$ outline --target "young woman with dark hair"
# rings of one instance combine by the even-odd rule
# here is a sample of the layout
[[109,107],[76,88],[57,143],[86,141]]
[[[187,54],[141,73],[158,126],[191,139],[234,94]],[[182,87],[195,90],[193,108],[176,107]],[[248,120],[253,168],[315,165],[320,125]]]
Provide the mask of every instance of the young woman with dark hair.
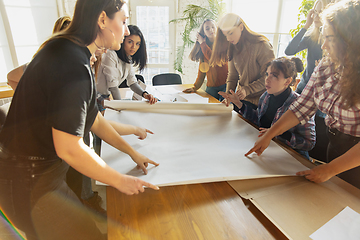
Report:
[[130,35],[125,37],[120,49],[116,51],[117,55],[122,61],[133,65],[133,66],[138,68],[139,72],[142,72],[146,66],[147,62],[147,57],[146,44],[145,39],[140,29],[135,25],[130,25],[128,26],[130,34]]
[[[221,66],[229,61],[228,65],[229,69],[228,71],[226,91],[228,94],[231,89],[239,96],[240,100],[251,106],[255,109],[258,104],[259,98],[265,90],[264,78],[261,74],[261,70],[265,64],[275,59],[272,46],[266,37],[251,30],[239,16],[233,13],[228,13],[219,21],[218,26],[217,33],[210,62],[211,67],[217,65]],[[224,102],[227,106],[229,104],[225,98]]]
[[[121,99],[120,92],[118,88],[121,83],[126,80],[128,85],[132,91],[149,100],[150,105],[156,103],[157,99],[152,95],[142,89],[138,83],[135,74],[134,66],[138,66],[139,70],[143,70],[147,63],[146,44],[143,35],[138,27],[133,25],[129,25],[129,35],[126,35],[120,49],[116,51],[112,50],[108,50],[103,56],[97,79],[97,90],[101,96],[99,97],[98,101],[101,102],[105,99],[109,99],[110,93],[115,101]],[[99,106],[101,111],[103,110],[102,106]]]
[[119,49],[124,36],[128,31],[126,24],[128,14],[126,5],[120,0],[77,0],[73,18],[68,28],[53,36],[41,46],[24,73],[15,92],[9,112],[0,134],[0,203],[1,209],[13,225],[25,232],[27,239],[103,239],[107,238],[98,229],[86,209],[64,181],[69,165],[83,174],[114,187],[126,194],[136,194],[144,191],[144,186],[155,189],[159,188],[137,178],[121,174],[111,168],[91,149],[85,144],[83,138],[91,130],[98,136],[121,151],[127,153],[146,174],[148,164],[157,164],[139,153],[123,140],[113,127],[99,113],[96,104],[96,93],[95,82],[90,64],[90,56],[99,48]]
[[360,49],[359,45],[360,37],[360,0],[343,0],[329,5],[323,12],[322,16],[323,28],[323,42],[322,47],[326,55],[319,63],[299,98],[291,105],[289,109],[255,144],[246,155],[254,152],[260,155],[267,147],[274,136],[280,135],[287,130],[298,124],[304,124],[318,109],[326,114],[325,122],[329,139],[329,143],[327,151],[327,159],[328,163],[317,166],[313,169],[296,173],[314,182],[324,182],[336,175],[360,189],[360,114],[360,86],[359,82],[360,76]]
[[196,42],[189,56],[192,61],[196,61],[200,62],[199,65],[198,75],[193,87],[185,89],[183,92],[187,93],[191,93],[195,92],[200,88],[203,83],[206,75],[207,83],[206,92],[211,95],[218,100],[222,101],[223,97],[217,93],[220,91],[225,91],[226,87],[226,81],[228,69],[227,62],[222,66],[210,66],[209,63],[211,56],[213,44],[216,36],[216,22],[210,19],[206,19],[201,25],[200,30],[197,34]]
[[[300,95],[292,91],[290,87],[295,85],[297,73],[303,71],[303,62],[298,58],[289,59],[285,57],[280,57],[265,65],[265,85],[266,91],[261,96],[259,100],[258,108],[255,110],[247,105],[242,103],[237,95],[231,89],[229,93],[220,92],[221,95],[230,102],[236,105],[239,109],[239,113],[259,127],[260,131],[260,136],[264,134],[288,109],[288,108]],[[314,147],[316,138],[315,133],[315,125],[312,117],[309,121],[302,125],[299,124],[280,135],[277,138],[301,154],[308,159],[309,159],[308,151]]]

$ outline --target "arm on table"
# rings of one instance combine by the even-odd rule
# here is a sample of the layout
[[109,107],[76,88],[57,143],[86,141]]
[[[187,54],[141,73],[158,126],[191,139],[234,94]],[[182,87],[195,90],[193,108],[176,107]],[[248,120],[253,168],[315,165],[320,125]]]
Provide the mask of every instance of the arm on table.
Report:
[[116,131],[104,117],[99,113],[98,114],[91,129],[97,136],[112,146],[121,151],[129,155],[138,166],[140,168],[147,174],[146,168],[148,165],[148,163],[154,164],[156,167],[158,164],[139,153],[132,148]]
[[286,131],[300,123],[300,122],[296,116],[292,111],[288,110],[289,111],[286,111],[284,115],[282,115],[280,119],[266,131],[266,133],[258,139],[255,143],[253,148],[248,151],[245,155],[246,156],[254,152],[258,154],[256,155],[261,155],[264,150],[269,146],[271,140],[276,136],[280,135]]
[[113,128],[115,129],[118,134],[123,135],[129,135],[133,134],[139,137],[139,139],[143,140],[144,139],[147,137],[147,133],[154,134],[153,132],[145,128],[138,127],[136,126],[130,125],[108,120],[108,121]]
[[296,174],[300,176],[304,176],[309,180],[318,183],[324,182],[334,176],[338,174],[356,167],[360,166],[360,143],[358,143],[341,156],[331,161],[330,163],[317,166],[315,168],[308,170],[299,172]]
[[136,194],[144,191],[144,186],[158,190],[158,187],[132,176],[124,175],[119,173],[110,167],[93,151],[84,143],[82,138],[53,128],[52,131],[54,144],[57,155],[75,169],[85,175],[109,185],[128,195]]

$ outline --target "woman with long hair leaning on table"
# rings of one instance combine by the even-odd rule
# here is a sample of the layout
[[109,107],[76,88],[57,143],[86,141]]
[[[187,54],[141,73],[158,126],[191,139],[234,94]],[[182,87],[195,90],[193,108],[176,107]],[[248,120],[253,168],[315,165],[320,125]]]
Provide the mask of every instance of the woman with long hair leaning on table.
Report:
[[[256,109],[258,104],[259,99],[265,90],[264,75],[263,77],[261,71],[267,63],[271,61],[275,58],[272,46],[266,37],[251,30],[239,16],[233,13],[228,13],[219,21],[218,26],[217,33],[210,61],[210,65],[212,66],[216,65],[221,66],[228,62],[228,71],[226,91],[228,94],[230,90],[234,91],[237,87],[236,93],[242,102]],[[226,100],[222,101],[227,105],[229,104]]]
[[90,56],[99,48],[119,49],[125,35],[128,31],[126,23],[128,16],[127,8],[122,0],[77,0],[72,21],[67,29],[53,36],[42,45],[24,73],[15,92],[7,118],[0,134],[0,205],[3,212],[15,226],[25,232],[27,239],[106,239],[104,235],[100,232],[95,223],[74,193],[69,189],[64,180],[69,165],[85,175],[114,187],[125,194],[136,194],[144,191],[144,186],[155,189],[159,189],[151,184],[134,177],[120,174],[110,167],[92,150],[83,142],[83,137],[91,130],[98,136],[121,151],[127,153],[146,174],[148,164],[157,164],[134,150],[99,113],[96,104],[96,94],[95,83],[90,64]]

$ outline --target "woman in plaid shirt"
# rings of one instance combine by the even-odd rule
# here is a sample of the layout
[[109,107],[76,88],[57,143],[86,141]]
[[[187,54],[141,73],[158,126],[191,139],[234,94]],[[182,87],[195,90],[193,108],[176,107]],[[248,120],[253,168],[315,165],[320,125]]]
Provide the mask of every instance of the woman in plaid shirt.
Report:
[[246,155],[254,152],[260,155],[267,147],[273,137],[300,123],[304,124],[318,109],[328,115],[325,120],[328,130],[329,142],[327,154],[328,164],[320,165],[310,170],[298,172],[297,175],[302,175],[313,182],[323,182],[336,175],[337,175],[360,189],[360,144],[357,144],[360,140],[360,50],[359,44],[360,40],[360,0],[344,0],[329,6],[323,13],[323,34],[324,40],[322,48],[327,54],[316,68],[302,94],[290,107],[288,111],[256,142],[254,146]]
[[[260,135],[263,135],[288,109],[291,104],[297,99],[299,95],[291,90],[290,86],[294,85],[296,81],[297,72],[301,72],[304,68],[301,60],[295,57],[291,59],[284,57],[280,57],[265,65],[265,86],[267,91],[262,94],[259,100],[258,107],[256,110],[241,101],[238,95],[231,90],[230,93],[219,92],[228,102],[232,102],[239,109],[239,113],[244,117],[260,127]],[[314,147],[316,138],[315,135],[315,126],[313,118],[310,118],[304,125],[299,124],[281,134],[277,138],[304,156],[309,159],[308,151]]]

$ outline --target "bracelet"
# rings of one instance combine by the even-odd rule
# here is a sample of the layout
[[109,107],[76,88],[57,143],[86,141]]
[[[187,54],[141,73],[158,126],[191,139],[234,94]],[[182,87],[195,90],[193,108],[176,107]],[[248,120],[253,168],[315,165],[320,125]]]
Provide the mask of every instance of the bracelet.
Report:
[[146,91],[145,90],[142,94],[142,96],[143,98],[145,93],[148,94],[150,94]]

